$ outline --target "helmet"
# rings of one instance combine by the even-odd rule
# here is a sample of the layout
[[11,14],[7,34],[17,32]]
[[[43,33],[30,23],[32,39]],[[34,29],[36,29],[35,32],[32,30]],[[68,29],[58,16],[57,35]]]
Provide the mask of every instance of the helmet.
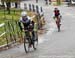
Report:
[[21,16],[27,16],[27,12],[23,11],[21,14]]
[[56,10],[59,8],[54,8]]

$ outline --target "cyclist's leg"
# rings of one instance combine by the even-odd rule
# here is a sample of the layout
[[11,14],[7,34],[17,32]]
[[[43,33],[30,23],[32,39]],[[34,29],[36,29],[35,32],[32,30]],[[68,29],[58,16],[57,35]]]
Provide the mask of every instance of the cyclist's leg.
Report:
[[60,30],[60,22],[58,25],[58,33]]
[[36,32],[32,31],[32,40],[35,40],[35,33]]
[[28,40],[29,46],[30,48],[31,46],[31,41],[30,32],[29,31],[25,31],[26,37],[27,42]]
[[58,17],[59,21],[58,28],[58,32],[60,32],[60,25],[61,27],[60,21],[61,23],[60,17]]
[[30,36],[28,31],[25,31],[26,39],[27,40],[29,41],[29,36]]
[[60,22],[58,22],[58,32],[60,32]]
[[60,31],[60,27],[59,22],[56,21],[57,29],[58,27],[58,33]]
[[33,47],[36,51],[35,44],[35,33],[36,32],[32,31],[32,41]]
[[55,17],[57,18],[56,22],[58,30],[59,33],[60,29],[60,20],[59,16]]

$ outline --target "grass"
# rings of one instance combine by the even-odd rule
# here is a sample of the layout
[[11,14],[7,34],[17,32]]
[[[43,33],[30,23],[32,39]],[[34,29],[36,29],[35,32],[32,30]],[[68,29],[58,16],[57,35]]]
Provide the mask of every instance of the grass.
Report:
[[[5,23],[5,26],[4,27],[0,27],[0,35],[5,31],[7,32],[4,36],[0,37],[0,45],[3,45],[7,43],[6,38],[7,37],[8,38],[8,42],[12,41],[13,40],[15,39],[11,39],[9,35],[11,34],[14,35],[15,34],[16,36],[17,32],[21,33],[20,32],[19,28],[15,22],[15,21],[19,21],[19,19],[21,16],[20,15],[22,10],[14,9],[16,10],[12,9],[10,14],[6,13],[8,12],[4,10],[0,10],[0,24]],[[34,14],[33,12],[27,11],[28,12],[28,16],[32,17]],[[36,22],[36,18],[32,19]],[[8,24],[9,21],[10,24]],[[14,31],[13,29],[14,27]],[[5,30],[5,29],[6,29],[7,30]]]
[[[14,10],[16,11],[13,10],[12,9],[10,14],[7,14],[7,11],[4,12],[4,10],[0,10],[0,23],[4,22],[11,19],[18,20],[19,20],[21,12],[21,10]],[[31,12],[27,11],[29,16],[33,16],[34,14]]]

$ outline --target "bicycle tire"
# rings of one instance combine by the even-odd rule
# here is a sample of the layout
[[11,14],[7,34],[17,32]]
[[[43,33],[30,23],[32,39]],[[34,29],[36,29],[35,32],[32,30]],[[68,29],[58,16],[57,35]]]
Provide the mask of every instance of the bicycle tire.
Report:
[[36,32],[35,35],[36,35],[34,40],[33,41],[33,46],[34,50],[36,50],[38,43],[38,34]]
[[36,34],[35,39],[36,42],[37,40],[37,46],[38,44],[38,35],[39,34],[35,33]]
[[33,46],[34,50],[36,50],[37,46],[37,44],[35,40]]
[[[24,49],[27,54],[29,52],[29,42],[26,42],[26,38],[24,37]],[[26,44],[28,44],[26,45]],[[27,45],[28,45],[28,46]]]

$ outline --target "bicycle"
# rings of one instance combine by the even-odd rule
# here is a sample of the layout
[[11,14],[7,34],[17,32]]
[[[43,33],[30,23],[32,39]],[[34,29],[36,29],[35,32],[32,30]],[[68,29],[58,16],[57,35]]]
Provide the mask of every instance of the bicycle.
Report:
[[56,23],[58,30],[58,32],[60,32],[60,28],[61,24],[60,25],[62,16],[57,16],[59,17],[54,17],[55,20],[56,18]]
[[32,34],[33,31],[29,31],[27,30],[25,31],[24,42],[24,48],[26,53],[28,53],[30,48],[30,46],[31,48],[33,44],[33,49],[36,50],[38,43],[38,35],[35,33],[36,36],[34,38]]

